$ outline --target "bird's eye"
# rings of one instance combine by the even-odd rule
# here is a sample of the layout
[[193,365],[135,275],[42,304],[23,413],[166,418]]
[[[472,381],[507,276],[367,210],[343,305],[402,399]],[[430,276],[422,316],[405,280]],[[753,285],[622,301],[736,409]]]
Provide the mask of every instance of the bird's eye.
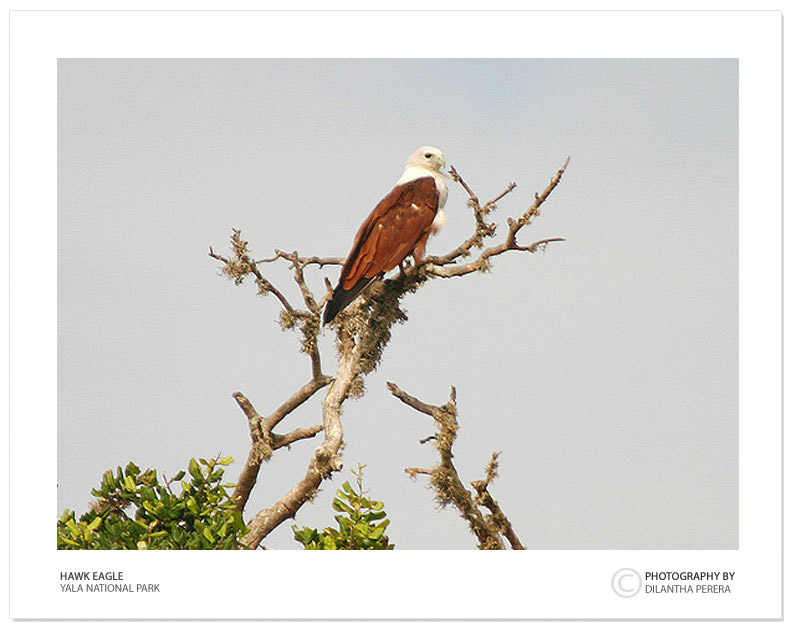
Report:
[[432,154],[430,153],[426,153],[425,152],[424,157],[428,159],[432,157]]

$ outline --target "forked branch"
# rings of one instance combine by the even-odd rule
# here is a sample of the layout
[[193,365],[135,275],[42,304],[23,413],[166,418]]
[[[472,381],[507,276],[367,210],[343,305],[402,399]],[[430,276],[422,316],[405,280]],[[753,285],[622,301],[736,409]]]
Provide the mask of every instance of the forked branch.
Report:
[[323,429],[321,425],[297,429],[285,435],[277,434],[273,430],[277,424],[320,389],[332,380],[326,377],[319,380],[313,380],[301,388],[266,418],[260,416],[248,398],[240,392],[235,392],[232,396],[245,414],[248,420],[251,442],[251,447],[245,464],[236,485],[232,498],[237,510],[242,511],[247,503],[251,492],[257,480],[262,462],[270,459],[275,451],[296,441],[313,437]]

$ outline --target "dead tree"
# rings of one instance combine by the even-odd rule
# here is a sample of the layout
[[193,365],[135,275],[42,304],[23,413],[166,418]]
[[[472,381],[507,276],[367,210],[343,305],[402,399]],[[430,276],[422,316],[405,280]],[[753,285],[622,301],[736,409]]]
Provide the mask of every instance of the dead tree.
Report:
[[[478,547],[483,550],[506,549],[502,537],[506,538],[512,549],[524,549],[510,522],[490,493],[489,486],[497,476],[499,452],[494,452],[486,469],[484,479],[471,482],[475,495],[465,488],[453,463],[452,447],[459,427],[457,420],[456,391],[452,386],[449,401],[441,406],[427,404],[400,389],[396,384],[389,382],[387,386],[393,395],[410,407],[433,418],[437,427],[437,433],[420,441],[424,443],[433,440],[440,455],[440,463],[432,469],[412,467],[404,470],[411,476],[428,475],[438,503],[442,507],[454,505],[478,540]],[[490,512],[486,515],[481,512],[480,505]]]
[[[297,329],[301,336],[301,349],[310,359],[311,377],[269,415],[263,418],[243,393],[235,392],[233,396],[248,419],[252,446],[233,495],[240,511],[244,509],[264,462],[279,448],[323,433],[323,442],[315,449],[304,476],[275,503],[260,510],[248,523],[249,531],[242,543],[254,549],[266,536],[284,521],[295,516],[300,507],[315,496],[323,480],[342,468],[343,430],[340,415],[345,400],[363,394],[365,376],[375,369],[390,338],[392,325],[408,321],[399,305],[404,294],[415,292],[430,279],[459,277],[490,270],[492,258],[510,251],[533,253],[562,238],[546,238],[524,246],[517,242],[518,232],[539,216],[541,206],[559,182],[569,162],[569,157],[541,193],[535,193],[532,205],[516,219],[508,218],[506,239],[487,248],[484,244],[496,236],[497,224],[487,220],[497,203],[517,186],[513,182],[497,196],[483,204],[454,168],[450,167],[451,177],[465,189],[476,222],[472,235],[446,255],[429,257],[419,265],[406,266],[394,277],[376,281],[328,326],[335,334],[338,359],[333,376],[323,372],[318,342],[322,310],[333,289],[326,277],[323,295],[318,299],[306,280],[305,270],[311,266],[342,265],[345,259],[333,257],[301,256],[296,252],[276,250],[273,257],[256,261],[238,229],[232,231],[230,256],[219,255],[210,248],[209,255],[223,263],[222,273],[239,285],[249,276],[254,279],[260,296],[273,295],[281,304],[280,324],[283,330]],[[320,390],[327,388],[322,406],[322,424],[281,434],[273,432],[281,421]],[[291,268],[303,304],[296,306],[262,274],[262,265],[286,262]],[[480,250],[478,256],[469,262],[463,262],[475,250]]]

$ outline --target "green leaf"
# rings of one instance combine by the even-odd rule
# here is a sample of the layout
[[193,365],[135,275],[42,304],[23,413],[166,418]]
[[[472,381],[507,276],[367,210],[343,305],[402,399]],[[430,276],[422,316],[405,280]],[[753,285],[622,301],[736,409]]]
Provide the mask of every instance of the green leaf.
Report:
[[329,537],[325,537],[323,541],[323,549],[330,550],[334,550],[338,549],[336,542],[333,538]]
[[368,523],[362,521],[355,523],[355,530],[359,532],[365,536],[367,535],[369,531],[369,527]]
[[137,490],[137,486],[133,477],[128,476],[124,478],[124,487],[131,492],[135,492]]
[[80,530],[74,520],[69,520],[66,524],[69,530],[75,538],[80,538]]
[[189,463],[188,470],[193,478],[199,478],[203,479],[199,465],[195,458],[192,458]]
[[215,543],[215,538],[214,536],[208,527],[204,527],[203,532],[204,537],[211,543]]
[[234,460],[233,456],[228,456],[218,460],[219,465],[227,466],[231,464]]
[[96,529],[100,526],[102,522],[102,518],[98,516],[92,520],[90,524],[87,525],[87,530],[92,531]]
[[378,539],[382,537],[390,521],[386,520],[380,525],[375,528],[369,533],[368,537],[371,539]]
[[103,491],[111,491],[115,484],[115,479],[112,473],[113,472],[109,470],[104,473],[103,478],[102,485],[101,487]]
[[336,511],[340,512],[344,511],[350,514],[355,514],[356,510],[352,507],[346,504],[338,498],[335,498],[332,503],[333,507]]
[[139,489],[139,493],[140,497],[146,501],[152,501],[156,500],[156,496],[154,491],[151,487],[147,486],[141,486]]

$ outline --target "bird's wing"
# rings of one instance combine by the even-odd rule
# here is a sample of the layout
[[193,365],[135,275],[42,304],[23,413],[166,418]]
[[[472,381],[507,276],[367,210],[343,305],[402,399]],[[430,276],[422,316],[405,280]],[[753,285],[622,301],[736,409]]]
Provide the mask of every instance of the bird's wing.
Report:
[[372,278],[381,273],[391,270],[412,252],[418,242],[429,230],[437,212],[439,197],[434,179],[430,177],[423,177],[397,186],[384,198],[380,201],[361,226],[357,234],[351,251],[342,270],[340,284],[345,290],[349,290],[365,278]]

